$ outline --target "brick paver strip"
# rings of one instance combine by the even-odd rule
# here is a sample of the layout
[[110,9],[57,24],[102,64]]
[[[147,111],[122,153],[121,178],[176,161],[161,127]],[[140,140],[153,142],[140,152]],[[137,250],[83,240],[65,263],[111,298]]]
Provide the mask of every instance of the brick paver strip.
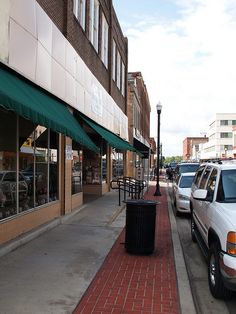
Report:
[[76,308],[73,314],[124,314],[128,313],[147,314],[161,313],[168,314],[180,314],[180,308],[173,252],[173,248],[167,202],[166,190],[161,188],[162,197],[157,197],[153,196],[156,187],[151,186],[143,198],[153,200],[157,200],[161,202],[157,207],[156,224],[155,249],[152,255],[130,255],[125,251],[124,246],[125,230],[123,230],[105,260],[102,266],[98,272]]

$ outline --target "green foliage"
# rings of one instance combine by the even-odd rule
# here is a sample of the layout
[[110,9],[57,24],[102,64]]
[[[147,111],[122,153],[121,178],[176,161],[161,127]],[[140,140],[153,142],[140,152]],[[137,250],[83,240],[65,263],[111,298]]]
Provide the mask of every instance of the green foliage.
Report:
[[167,164],[171,162],[181,162],[183,158],[182,156],[173,156],[169,157],[165,157],[165,164]]

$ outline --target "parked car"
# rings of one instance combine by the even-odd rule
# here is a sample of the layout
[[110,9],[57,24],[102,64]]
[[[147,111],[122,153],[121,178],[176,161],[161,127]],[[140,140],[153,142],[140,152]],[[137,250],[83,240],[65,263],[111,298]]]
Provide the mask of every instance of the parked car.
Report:
[[176,180],[182,173],[195,172],[196,172],[200,165],[200,163],[198,162],[180,162],[176,167],[174,173],[174,179]]
[[208,269],[208,279],[210,291],[215,298],[229,298],[232,294],[232,290],[236,291],[236,164],[232,162],[228,164],[224,163],[220,164],[212,163],[208,163],[201,165],[196,173],[192,186],[190,199],[191,219],[191,231],[192,239],[195,243],[197,241],[203,253],[207,259]]
[[[2,207],[6,204],[11,204],[15,202],[16,200],[16,171],[0,171],[0,191],[1,189],[0,195],[1,199],[0,200],[0,206]],[[19,199],[20,201],[27,198],[28,190],[28,186],[25,178],[22,173],[19,173]]]
[[177,180],[173,183],[173,195],[174,205],[176,209],[176,215],[178,216],[181,212],[184,213],[190,213],[190,201],[191,187],[195,174],[195,172],[191,172],[189,173],[185,173],[181,174]]

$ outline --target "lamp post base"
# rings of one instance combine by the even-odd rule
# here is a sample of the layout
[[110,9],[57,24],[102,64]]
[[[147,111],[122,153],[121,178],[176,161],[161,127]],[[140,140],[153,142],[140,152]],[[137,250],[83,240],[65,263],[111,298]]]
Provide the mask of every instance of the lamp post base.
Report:
[[161,196],[160,187],[159,185],[156,185],[156,189],[154,194],[152,195],[157,196]]

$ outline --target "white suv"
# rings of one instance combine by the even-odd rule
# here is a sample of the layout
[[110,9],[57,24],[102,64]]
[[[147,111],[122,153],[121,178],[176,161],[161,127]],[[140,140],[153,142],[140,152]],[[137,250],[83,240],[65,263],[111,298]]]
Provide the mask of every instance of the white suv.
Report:
[[232,161],[228,163],[221,162],[221,164],[213,163],[208,163],[201,165],[196,173],[191,190],[190,204],[191,216],[191,228],[192,240],[199,244],[208,262],[208,280],[211,293],[216,298],[229,298],[232,294],[232,290],[236,291],[236,163]]

